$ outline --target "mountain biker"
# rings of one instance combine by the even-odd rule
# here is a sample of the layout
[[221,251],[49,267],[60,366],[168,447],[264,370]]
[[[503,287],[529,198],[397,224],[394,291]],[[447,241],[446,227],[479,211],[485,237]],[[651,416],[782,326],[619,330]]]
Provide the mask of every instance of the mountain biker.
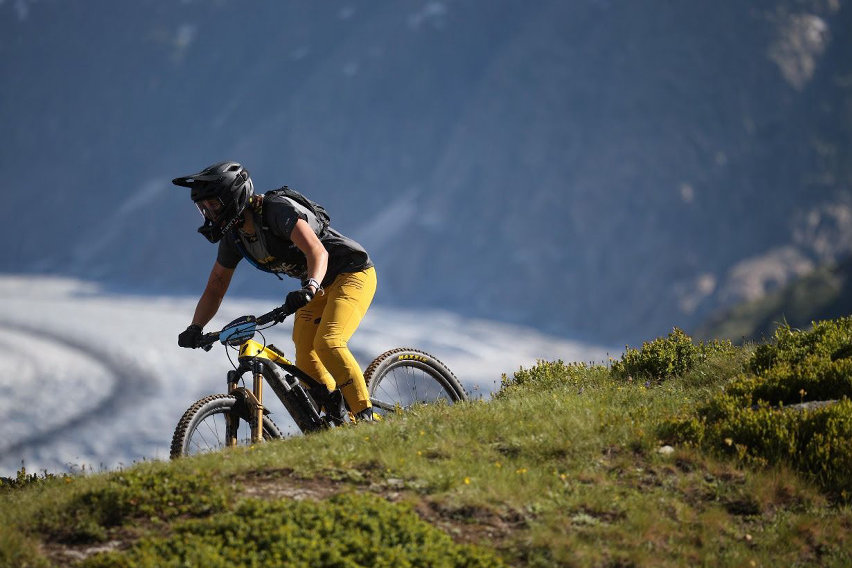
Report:
[[328,226],[307,199],[306,204],[281,195],[285,188],[256,195],[248,171],[237,162],[221,162],[210,166],[196,174],[173,179],[173,184],[191,189],[191,198],[205,219],[198,231],[212,243],[218,243],[218,254],[205,288],[197,304],[191,324],[178,337],[179,347],[197,348],[205,326],[215,315],[229,286],[234,270],[241,259],[245,258],[259,269],[300,279],[301,287],[288,293],[284,302],[285,312],[294,314],[293,339],[296,350],[296,366],[325,385],[330,393],[339,388],[356,421],[373,419],[370,400],[362,371],[348,347],[348,341],[356,330],[370,305],[376,289],[376,274],[371,259],[362,246]]

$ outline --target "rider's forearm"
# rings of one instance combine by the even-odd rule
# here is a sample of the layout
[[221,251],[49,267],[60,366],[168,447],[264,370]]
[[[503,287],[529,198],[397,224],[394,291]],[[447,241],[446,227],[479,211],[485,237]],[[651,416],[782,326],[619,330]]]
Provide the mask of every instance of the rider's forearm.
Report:
[[313,279],[320,283],[322,282],[327,272],[328,256],[328,252],[321,244],[319,247],[315,247],[309,254],[306,254],[307,264],[307,274],[309,279]]
[[328,259],[328,252],[313,230],[304,219],[299,219],[296,223],[290,235],[290,239],[295,245],[305,256],[307,263],[307,271],[306,278],[315,280],[320,284],[325,277],[327,271]]
[[217,263],[211,273],[206,287],[196,307],[192,323],[203,328],[216,314],[229,286],[233,270],[223,268]]
[[223,296],[216,295],[205,290],[198,303],[193,318],[192,323],[198,325],[202,328],[215,316],[222,301]]

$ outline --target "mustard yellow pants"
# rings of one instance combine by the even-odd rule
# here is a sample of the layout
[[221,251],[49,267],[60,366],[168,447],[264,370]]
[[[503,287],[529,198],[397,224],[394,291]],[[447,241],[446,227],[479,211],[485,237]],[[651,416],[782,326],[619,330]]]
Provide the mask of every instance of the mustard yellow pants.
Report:
[[323,294],[318,294],[306,305],[295,313],[293,336],[296,352],[296,366],[327,386],[329,390],[340,389],[351,411],[356,413],[371,406],[362,370],[349,349],[348,342],[358,327],[371,303],[376,290],[377,282],[375,269],[371,267],[361,272],[339,274]]

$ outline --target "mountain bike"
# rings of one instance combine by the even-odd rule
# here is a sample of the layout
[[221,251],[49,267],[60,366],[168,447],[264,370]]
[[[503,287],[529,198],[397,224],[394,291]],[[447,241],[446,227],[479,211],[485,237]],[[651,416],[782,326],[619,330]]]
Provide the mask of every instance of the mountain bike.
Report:
[[[205,334],[198,346],[209,352],[216,342],[223,344],[233,367],[226,375],[227,394],[214,394],[198,400],[184,412],[175,430],[171,444],[170,455],[172,459],[242,445],[251,445],[285,436],[269,416],[270,412],[263,402],[263,381],[270,386],[301,432],[311,433],[351,422],[351,416],[339,389],[330,392],[327,387],[295,366],[280,349],[271,344],[265,344],[262,331],[282,322],[291,314],[280,307],[258,317],[248,315],[235,319],[219,331]],[[431,354],[412,348],[396,348],[379,355],[367,368],[364,373],[375,416],[402,411],[416,404],[428,404],[442,401],[450,404],[468,399],[465,390],[450,370]],[[233,363],[228,349],[237,350],[237,364]],[[248,373],[251,378],[251,388],[246,388],[244,377]],[[253,339],[259,334],[264,342]]]

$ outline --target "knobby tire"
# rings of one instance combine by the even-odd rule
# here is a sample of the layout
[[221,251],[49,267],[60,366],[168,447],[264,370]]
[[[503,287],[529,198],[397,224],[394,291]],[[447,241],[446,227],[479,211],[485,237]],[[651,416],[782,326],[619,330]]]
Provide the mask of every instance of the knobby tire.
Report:
[[386,403],[397,405],[402,409],[417,403],[429,404],[442,400],[451,403],[467,400],[467,392],[446,365],[433,356],[423,351],[411,348],[396,348],[388,351],[377,357],[368,367],[364,374],[369,394],[373,398]]
[[[219,431],[200,432],[198,428],[205,423],[206,419],[217,414],[221,414],[221,436],[224,441],[225,427],[225,415],[231,411],[237,401],[236,396],[225,394],[216,394],[202,398],[185,411],[177,426],[172,439],[170,454],[171,459],[203,452],[193,452],[193,441],[204,443],[208,446],[204,451],[216,451],[223,448],[224,444],[212,446],[209,441],[219,436]],[[263,418],[263,440],[275,439],[284,437],[277,426],[266,414]],[[250,432],[250,425],[245,419],[241,417],[238,432],[242,435],[238,440],[238,444],[249,444],[248,436]]]

